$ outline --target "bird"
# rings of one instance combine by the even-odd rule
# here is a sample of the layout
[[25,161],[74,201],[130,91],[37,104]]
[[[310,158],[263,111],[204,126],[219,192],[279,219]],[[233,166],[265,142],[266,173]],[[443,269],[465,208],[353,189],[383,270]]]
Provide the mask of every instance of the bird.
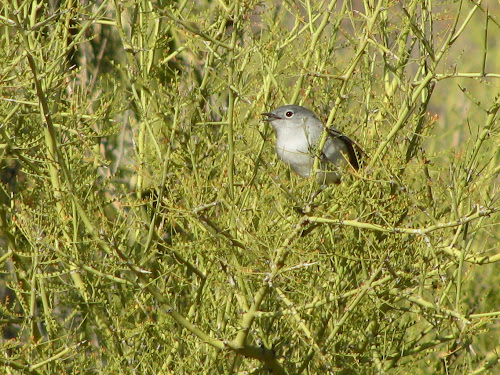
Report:
[[[276,152],[280,159],[289,165],[294,172],[303,177],[308,178],[312,172],[317,144],[326,128],[321,121],[310,109],[297,105],[284,105],[270,112],[262,113],[266,117],[263,119],[271,124],[276,134]],[[361,159],[365,154],[361,147],[351,139],[337,130],[330,128],[323,148],[320,155],[320,164],[315,177],[317,182],[322,185],[341,183],[341,167],[349,164],[355,171],[360,168]]]

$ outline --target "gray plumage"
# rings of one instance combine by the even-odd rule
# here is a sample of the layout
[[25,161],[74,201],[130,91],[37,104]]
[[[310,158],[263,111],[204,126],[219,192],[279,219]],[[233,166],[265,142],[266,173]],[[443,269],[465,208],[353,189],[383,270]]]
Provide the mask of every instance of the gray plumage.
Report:
[[[286,163],[298,174],[303,177],[309,177],[313,169],[315,148],[325,129],[323,124],[313,112],[306,108],[295,105],[287,105],[278,108],[271,112],[262,114],[266,116],[264,120],[270,122],[274,129],[277,137],[276,142],[276,151],[279,157]],[[354,169],[359,169],[360,158],[364,154],[361,148],[352,140],[335,129],[328,129],[328,136],[320,157],[320,166],[316,176],[317,183],[324,184],[339,183],[341,178],[339,173],[340,167],[349,162]]]

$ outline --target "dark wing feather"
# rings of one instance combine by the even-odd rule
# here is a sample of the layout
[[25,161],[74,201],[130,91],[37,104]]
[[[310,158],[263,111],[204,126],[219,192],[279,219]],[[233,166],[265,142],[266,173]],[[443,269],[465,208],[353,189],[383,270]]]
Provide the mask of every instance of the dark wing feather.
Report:
[[361,160],[365,157],[365,153],[361,147],[354,141],[340,132],[334,129],[329,129],[328,131],[331,136],[344,142],[347,147],[349,161],[352,166],[355,170],[358,170],[361,164]]

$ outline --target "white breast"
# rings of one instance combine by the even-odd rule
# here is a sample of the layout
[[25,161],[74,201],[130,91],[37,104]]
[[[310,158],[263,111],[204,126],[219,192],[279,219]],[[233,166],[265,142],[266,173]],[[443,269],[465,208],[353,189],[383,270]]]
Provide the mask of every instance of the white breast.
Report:
[[308,177],[312,168],[314,160],[310,151],[314,149],[314,145],[311,145],[305,134],[305,130],[301,128],[298,129],[286,129],[287,133],[286,136],[280,132],[277,133],[276,149],[278,156],[286,163],[290,165],[295,172],[304,177]]

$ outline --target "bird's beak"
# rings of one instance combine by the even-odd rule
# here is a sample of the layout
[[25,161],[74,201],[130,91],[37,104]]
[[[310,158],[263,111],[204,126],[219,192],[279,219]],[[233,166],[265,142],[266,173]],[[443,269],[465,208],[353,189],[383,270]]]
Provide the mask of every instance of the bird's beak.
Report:
[[280,119],[282,118],[278,116],[273,113],[263,113],[260,115],[266,116],[266,118],[264,118],[264,121],[272,121],[276,119]]

